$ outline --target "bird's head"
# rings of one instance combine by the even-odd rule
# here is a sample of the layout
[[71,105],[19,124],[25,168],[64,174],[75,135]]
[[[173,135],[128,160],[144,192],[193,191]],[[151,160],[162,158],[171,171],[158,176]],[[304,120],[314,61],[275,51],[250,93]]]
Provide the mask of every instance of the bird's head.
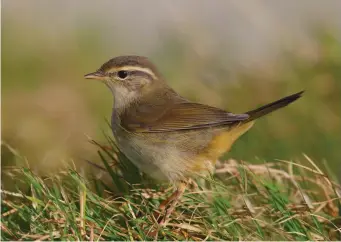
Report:
[[115,105],[120,106],[125,105],[137,99],[142,95],[143,95],[156,87],[164,85],[164,83],[156,68],[146,57],[138,56],[120,56],[112,59],[103,64],[97,71],[85,75],[85,79],[95,79],[104,82],[110,89],[114,95]]

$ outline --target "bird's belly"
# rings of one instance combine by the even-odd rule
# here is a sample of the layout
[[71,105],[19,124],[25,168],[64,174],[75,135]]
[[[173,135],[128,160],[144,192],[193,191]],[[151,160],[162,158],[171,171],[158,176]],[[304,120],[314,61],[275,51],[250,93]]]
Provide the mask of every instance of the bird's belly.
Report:
[[174,181],[179,180],[183,173],[184,161],[184,155],[181,155],[178,150],[174,149],[170,146],[161,145],[154,142],[148,142],[148,139],[141,139],[141,137],[133,137],[125,138],[116,137],[118,142],[118,146],[122,153],[124,153],[131,162],[136,165],[138,169],[139,169],[153,178],[159,180],[169,180]]
[[152,177],[159,180],[167,180],[176,181],[196,173],[212,169],[215,162],[224,152],[228,151],[235,140],[252,126],[252,123],[229,130],[225,129],[209,129],[201,131],[195,130],[189,132],[143,133],[129,133],[124,130],[114,129],[114,134],[117,140],[119,149],[142,171]]
[[141,171],[158,180],[169,180],[174,182],[186,178],[192,170],[193,164],[197,162],[196,158],[199,152],[205,148],[211,138],[211,134],[209,136],[196,133],[189,134],[189,133],[152,133],[145,134],[141,133],[129,133],[124,130],[116,128],[113,131],[117,141],[117,144],[121,152],[125,154]]
[[155,160],[155,155],[150,152],[148,142],[142,140],[137,136],[132,133],[128,132],[121,127],[116,120],[113,114],[112,121],[112,130],[114,135],[117,142],[117,145],[119,149],[138,169],[147,174],[151,177],[158,180],[168,180],[168,177],[161,170],[158,164]]

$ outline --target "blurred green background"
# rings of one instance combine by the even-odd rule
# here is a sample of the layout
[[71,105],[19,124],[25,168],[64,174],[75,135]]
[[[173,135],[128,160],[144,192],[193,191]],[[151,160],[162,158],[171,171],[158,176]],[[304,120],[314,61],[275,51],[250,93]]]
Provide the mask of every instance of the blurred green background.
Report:
[[251,2],[229,1],[188,1],[184,2],[146,1],[31,1],[5,0],[2,4],[2,97],[2,142],[2,168],[18,165],[16,159],[6,145],[12,147],[25,157],[30,167],[43,173],[56,170],[65,164],[74,163],[79,167],[86,166],[85,160],[99,161],[95,147],[88,142],[87,136],[104,142],[104,134],[111,134],[106,122],[111,113],[112,97],[106,87],[100,83],[83,79],[83,75],[96,70],[103,63],[114,56],[132,54],[148,56],[159,68],[173,88],[190,99],[236,112],[243,112],[301,90],[306,90],[304,97],[294,104],[258,121],[254,127],[236,143],[231,151],[225,158],[231,157],[252,162],[272,161],[276,159],[289,160],[303,160],[302,153],[306,154],[319,164],[325,163],[337,174],[341,161],[341,119],[341,5],[340,1],[255,1]]

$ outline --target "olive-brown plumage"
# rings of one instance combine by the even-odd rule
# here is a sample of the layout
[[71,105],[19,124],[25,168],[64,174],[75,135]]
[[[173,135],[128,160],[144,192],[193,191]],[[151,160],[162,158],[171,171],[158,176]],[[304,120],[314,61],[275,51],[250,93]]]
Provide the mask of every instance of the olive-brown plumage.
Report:
[[214,163],[224,152],[228,151],[234,142],[253,125],[254,120],[289,104],[299,98],[303,92],[297,93],[243,114],[236,114],[203,104],[192,102],[181,96],[168,86],[157,69],[146,57],[134,56],[122,56],[111,59],[101,66],[96,72],[88,74],[85,78],[102,80],[110,89],[114,97],[114,101],[112,117],[112,130],[117,140],[118,146],[123,153],[144,172],[157,179],[166,179],[176,183],[184,180],[196,174],[210,169]]
[[207,168],[212,164],[225,152],[229,150],[234,141],[252,126],[253,120],[289,104],[301,96],[302,92],[287,97],[254,110],[241,114],[234,114],[214,107],[192,102],[181,96],[169,87],[155,67],[146,57],[134,56],[121,56],[112,59],[105,63],[95,72],[84,76],[88,78],[101,79],[111,90],[114,96],[114,104],[112,118],[112,130],[117,139],[119,148],[129,158],[142,170],[155,178],[166,179],[176,182]]

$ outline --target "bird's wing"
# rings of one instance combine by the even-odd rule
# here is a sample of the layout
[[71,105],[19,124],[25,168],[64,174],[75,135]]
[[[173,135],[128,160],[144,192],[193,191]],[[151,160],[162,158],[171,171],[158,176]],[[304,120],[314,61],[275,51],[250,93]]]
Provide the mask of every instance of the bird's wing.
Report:
[[245,120],[250,116],[247,114],[233,114],[217,108],[201,104],[189,102],[171,103],[165,101],[164,103],[160,102],[156,105],[155,102],[153,104],[149,103],[140,103],[122,113],[121,118],[121,126],[127,130],[133,132],[167,132],[183,130],[201,129],[231,124]]

